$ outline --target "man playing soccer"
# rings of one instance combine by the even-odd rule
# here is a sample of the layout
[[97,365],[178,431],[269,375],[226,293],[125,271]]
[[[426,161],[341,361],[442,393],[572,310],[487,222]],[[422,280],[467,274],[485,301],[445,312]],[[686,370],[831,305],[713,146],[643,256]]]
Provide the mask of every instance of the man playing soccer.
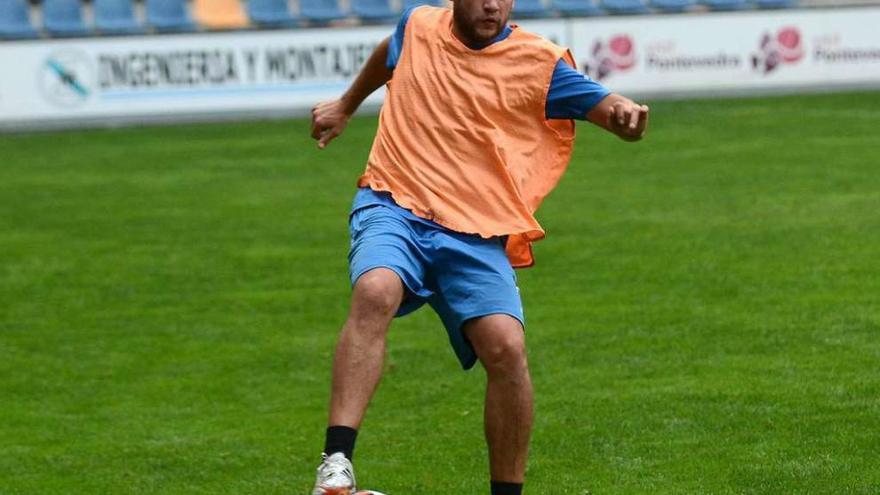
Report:
[[487,374],[485,432],[489,453],[492,495],[522,493],[532,420],[532,389],[526,358],[522,308],[513,268],[533,265],[530,243],[545,236],[532,214],[559,179],[571,156],[575,119],[586,119],[631,142],[642,138],[647,127],[648,108],[611,92],[574,70],[570,52],[507,22],[514,0],[453,0],[453,9],[422,6],[406,11],[392,36],[380,43],[348,91],[338,100],[320,103],[313,110],[312,136],[322,149],[341,132],[362,101],[384,83],[389,87],[365,173],[361,177],[350,216],[351,250],[349,256],[353,293],[350,311],[336,349],[326,444],[312,495],[348,495],[356,490],[351,462],[357,431],[382,372],[387,329],[393,317],[402,316],[427,303],[439,314],[456,354],[465,370],[480,360]]

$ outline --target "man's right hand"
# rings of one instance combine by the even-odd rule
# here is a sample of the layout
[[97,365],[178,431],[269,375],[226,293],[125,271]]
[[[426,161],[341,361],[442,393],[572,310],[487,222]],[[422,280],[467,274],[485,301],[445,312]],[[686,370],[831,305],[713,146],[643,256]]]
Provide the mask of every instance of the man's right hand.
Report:
[[312,128],[311,137],[318,141],[318,147],[323,150],[331,141],[342,133],[351,117],[365,98],[391,79],[393,72],[386,64],[390,40],[390,36],[379,43],[350,87],[340,99],[318,103],[312,110]]
[[341,98],[336,100],[318,103],[312,110],[312,128],[311,137],[318,141],[318,147],[323,150],[330,141],[341,134],[345,128],[351,116],[346,110],[346,106]]

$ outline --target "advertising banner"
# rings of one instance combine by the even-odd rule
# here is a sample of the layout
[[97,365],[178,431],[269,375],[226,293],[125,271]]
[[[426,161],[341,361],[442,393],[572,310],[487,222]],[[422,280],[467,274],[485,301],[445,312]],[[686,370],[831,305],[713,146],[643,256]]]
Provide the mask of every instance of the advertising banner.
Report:
[[880,85],[880,8],[810,11],[796,10],[614,19],[573,21],[571,45],[581,70],[617,91],[644,94],[685,94],[689,91],[726,93],[760,89],[845,85]]
[[[317,101],[340,96],[378,43],[389,34],[389,26],[351,29],[316,29],[289,31],[149,36],[0,43],[0,121],[46,122],[56,119],[178,115],[182,117],[208,113],[269,111],[287,108],[291,110],[309,108]],[[383,94],[381,90],[371,98],[378,104]]]
[[[0,127],[7,129],[48,127],[59,123],[198,119],[245,114],[302,114],[319,101],[340,96],[378,43],[395,29],[393,25],[367,27],[334,28],[4,42],[0,46]],[[669,95],[743,92],[791,88],[880,85],[880,7],[836,9],[763,11],[728,13],[533,20],[521,21],[522,27],[573,49],[579,69],[613,90],[632,95]],[[385,93],[380,89],[367,103],[379,105]]]

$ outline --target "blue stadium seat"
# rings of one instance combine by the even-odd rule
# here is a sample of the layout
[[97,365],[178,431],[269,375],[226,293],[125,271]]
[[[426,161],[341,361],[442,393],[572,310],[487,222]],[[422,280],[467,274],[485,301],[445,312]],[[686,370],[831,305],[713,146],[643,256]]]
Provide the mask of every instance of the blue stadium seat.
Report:
[[336,20],[345,18],[346,14],[342,12],[336,0],[300,0],[300,15],[308,20],[319,23],[325,23]]
[[748,8],[748,5],[745,0],[700,0],[700,3],[705,6],[714,11],[729,11],[740,10]]
[[517,0],[514,5],[514,9],[512,15],[515,18],[526,18],[542,17],[550,15],[548,11],[541,0]]
[[31,23],[30,16],[30,6],[23,0],[0,0],[0,39],[29,39],[36,38],[38,35]]
[[403,9],[405,10],[415,6],[426,5],[441,7],[446,6],[446,0],[403,0]]
[[109,34],[138,34],[144,31],[142,27],[138,22],[135,17],[133,5],[131,0],[94,0],[95,27],[99,32]]
[[291,27],[297,25],[299,20],[290,13],[287,0],[247,0],[247,11],[250,18],[253,23],[262,27]]
[[351,6],[354,14],[363,20],[377,22],[388,21],[396,19],[400,14],[390,7],[388,0],[352,0]]
[[776,9],[789,8],[793,7],[797,5],[797,0],[755,0],[755,4],[758,8],[765,9]]
[[601,6],[602,8],[613,14],[641,14],[648,13],[649,11],[646,5],[640,0],[601,0]]
[[187,32],[195,30],[195,26],[187,9],[185,0],[146,0],[146,5],[147,23],[158,31],[163,32]]
[[675,13],[679,12],[683,12],[693,8],[696,4],[696,0],[651,0],[649,5],[663,12]]
[[603,11],[597,7],[593,0],[552,0],[552,8],[564,16],[587,16],[604,15]]
[[79,0],[45,0],[43,3],[43,26],[50,35],[55,36],[78,36],[87,35],[89,32],[84,23],[82,13],[82,7]]

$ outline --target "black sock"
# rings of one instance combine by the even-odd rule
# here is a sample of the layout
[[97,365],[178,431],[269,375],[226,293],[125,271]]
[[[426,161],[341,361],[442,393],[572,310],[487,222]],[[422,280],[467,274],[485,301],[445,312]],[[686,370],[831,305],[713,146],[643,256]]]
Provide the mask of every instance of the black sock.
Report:
[[326,435],[324,453],[330,455],[337,452],[342,452],[348,460],[352,460],[357,434],[357,430],[346,426],[329,426],[326,431]]
[[491,481],[491,495],[521,495],[522,493],[523,483],[513,483],[505,482]]

